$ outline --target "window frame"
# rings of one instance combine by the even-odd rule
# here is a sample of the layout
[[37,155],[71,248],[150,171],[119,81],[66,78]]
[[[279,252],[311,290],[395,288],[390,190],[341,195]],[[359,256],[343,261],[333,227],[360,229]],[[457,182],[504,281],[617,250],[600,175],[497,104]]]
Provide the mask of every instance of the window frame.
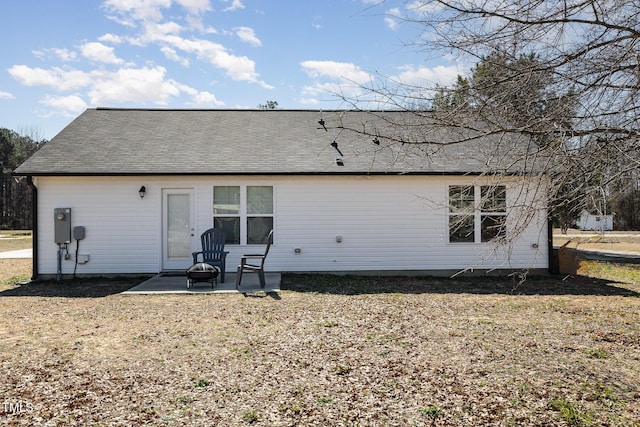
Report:
[[[227,240],[226,245],[243,246],[258,244],[262,244],[263,242],[248,243],[249,237],[249,220],[257,218],[271,218],[272,229],[275,223],[276,189],[275,185],[261,184],[229,184],[227,185],[213,185],[211,190],[212,200],[212,206],[211,210],[213,227],[216,223],[216,218],[237,218],[238,224],[238,241],[231,241]],[[239,213],[233,213],[215,214],[216,207],[215,191],[217,187],[235,187],[239,188]],[[271,188],[272,195],[271,200],[271,213],[248,213],[248,207],[249,203],[248,199],[249,187],[267,187]]]
[[[496,184],[492,185],[485,185],[479,186],[480,190],[480,203],[479,207],[480,227],[480,243],[486,243],[503,239],[506,235],[507,198],[506,194],[507,190],[506,186],[501,184]],[[485,226],[485,219],[490,220],[492,217],[495,222],[493,226]],[[493,227],[497,227],[496,233],[486,233]],[[494,197],[487,198],[486,192],[490,192]]]
[[[449,237],[449,243],[462,244],[475,242],[475,232],[476,228],[474,215],[476,203],[475,196],[475,188],[471,185],[449,185],[447,194],[448,218],[448,222],[447,226]],[[471,224],[472,230],[471,234],[465,232],[468,228],[470,218],[472,219]],[[455,193],[455,199],[452,195],[452,189],[460,189]],[[452,225],[458,224],[454,231],[452,233]]]
[[[496,242],[505,238],[507,233],[508,199],[508,186],[504,184],[448,184],[447,189],[447,219],[448,243],[456,245],[467,244],[479,244]],[[473,230],[465,235],[460,235],[460,231],[468,230],[468,226],[453,230],[452,226],[456,224],[469,223],[468,218],[472,218]],[[497,227],[496,232],[486,233],[491,227],[486,225],[490,221],[494,221],[493,227]],[[463,193],[473,193],[473,204],[468,204],[469,197],[465,198]],[[453,193],[459,193],[461,197],[452,198]],[[493,196],[487,200],[487,195]],[[457,186],[461,190],[455,191]]]

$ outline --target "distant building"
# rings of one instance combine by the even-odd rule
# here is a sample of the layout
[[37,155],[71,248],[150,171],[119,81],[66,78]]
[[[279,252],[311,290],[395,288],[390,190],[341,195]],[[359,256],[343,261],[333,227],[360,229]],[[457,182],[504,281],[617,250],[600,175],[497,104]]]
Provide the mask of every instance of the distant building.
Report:
[[596,214],[583,210],[580,215],[578,219],[576,224],[579,229],[584,230],[591,230],[603,232],[604,231],[613,231],[613,215],[600,215]]

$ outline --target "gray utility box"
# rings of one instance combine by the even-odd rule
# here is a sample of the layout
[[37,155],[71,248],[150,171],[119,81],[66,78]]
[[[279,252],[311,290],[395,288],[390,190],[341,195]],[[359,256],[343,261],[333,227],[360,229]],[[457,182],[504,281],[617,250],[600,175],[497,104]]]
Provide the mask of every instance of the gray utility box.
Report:
[[55,243],[60,244],[66,244],[71,243],[72,228],[71,225],[71,208],[54,208],[54,233]]

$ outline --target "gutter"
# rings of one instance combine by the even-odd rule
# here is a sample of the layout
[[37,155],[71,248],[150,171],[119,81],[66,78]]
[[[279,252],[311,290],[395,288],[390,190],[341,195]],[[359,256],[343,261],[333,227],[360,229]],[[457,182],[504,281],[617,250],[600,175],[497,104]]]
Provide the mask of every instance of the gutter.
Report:
[[[290,171],[252,171],[234,172],[230,171],[208,172],[199,171],[193,172],[91,172],[84,171],[74,172],[36,171],[14,173],[14,175],[19,176],[68,177],[150,177],[167,176],[171,177],[180,176],[186,176],[190,177],[197,176],[207,177],[230,176],[481,176],[487,174],[487,172],[478,171],[457,171],[416,171],[412,172],[400,171]],[[506,172],[504,176],[522,176],[531,175],[530,173],[516,172]],[[494,173],[490,170],[489,174]]]
[[36,186],[33,181],[33,176],[27,176],[27,181],[32,190],[32,275],[31,280],[33,281],[37,280],[38,276],[38,191]]

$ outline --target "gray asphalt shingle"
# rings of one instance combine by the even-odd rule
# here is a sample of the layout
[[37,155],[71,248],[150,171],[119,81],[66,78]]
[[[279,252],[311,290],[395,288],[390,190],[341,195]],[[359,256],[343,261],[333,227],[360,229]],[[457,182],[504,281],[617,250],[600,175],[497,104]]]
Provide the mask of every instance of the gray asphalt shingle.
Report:
[[[404,112],[325,111],[307,110],[166,110],[97,108],[85,111],[15,171],[16,175],[127,175],[290,174],[396,174],[419,173],[438,174],[485,173],[491,169],[517,173],[521,168],[523,153],[527,150],[525,141],[515,141],[493,136],[473,139],[461,144],[446,145],[414,143],[428,141],[443,143],[460,138],[457,131],[431,125],[426,117]],[[337,151],[330,144],[335,140],[343,156],[344,167],[336,164]],[[373,143],[372,133],[381,135],[379,146]],[[326,130],[318,123],[321,119],[325,122]]]

